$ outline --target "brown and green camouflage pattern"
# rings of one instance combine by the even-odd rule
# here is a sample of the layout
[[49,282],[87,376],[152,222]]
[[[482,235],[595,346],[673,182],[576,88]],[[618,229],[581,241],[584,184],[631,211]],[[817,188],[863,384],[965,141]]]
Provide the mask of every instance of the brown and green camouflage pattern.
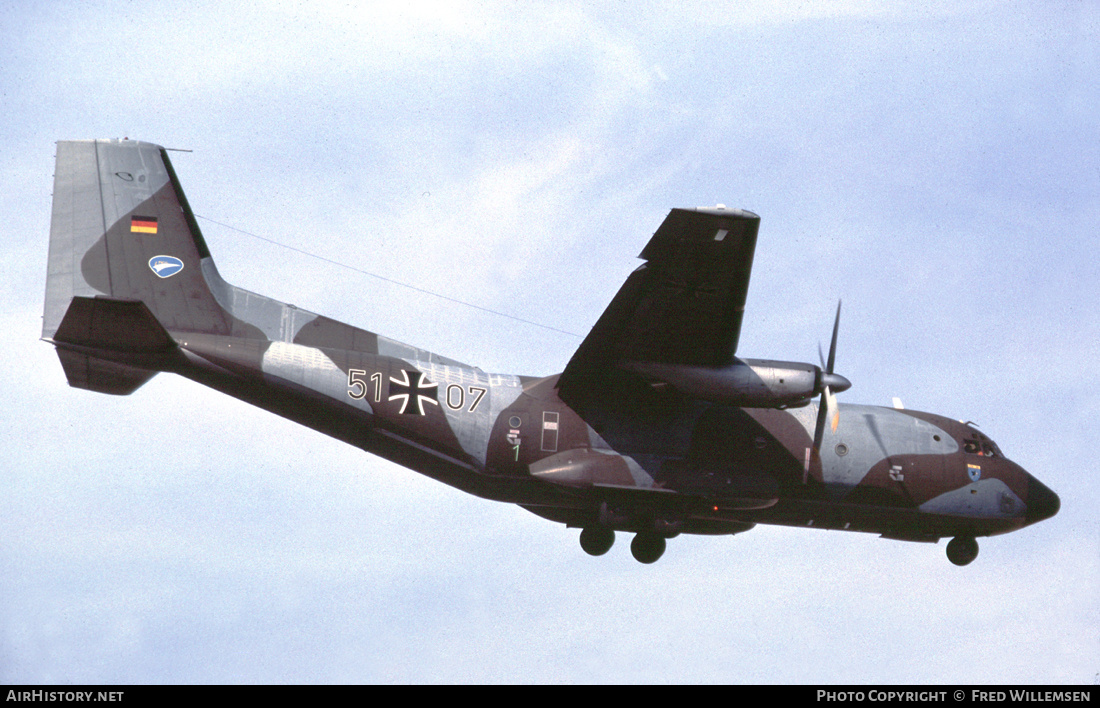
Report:
[[539,516],[586,530],[581,542],[590,553],[603,553],[616,531],[635,532],[636,558],[652,563],[676,533],[733,534],[761,523],[869,532],[912,542],[959,538],[952,560],[963,565],[977,553],[973,538],[1012,531],[1057,513],[1059,498],[973,428],[940,415],[880,407],[840,404],[836,431],[826,426],[819,452],[813,445],[823,371],[812,365],[735,357],[759,222],[755,214],[722,207],[672,211],[641,255],[647,261],[628,280],[562,374],[542,379],[490,372],[234,287],[220,277],[163,148],[143,142],[106,140],[58,142],[43,338],[56,346],[70,385],[106,393],[128,395],[161,370],[179,374],[480,497],[521,505]]

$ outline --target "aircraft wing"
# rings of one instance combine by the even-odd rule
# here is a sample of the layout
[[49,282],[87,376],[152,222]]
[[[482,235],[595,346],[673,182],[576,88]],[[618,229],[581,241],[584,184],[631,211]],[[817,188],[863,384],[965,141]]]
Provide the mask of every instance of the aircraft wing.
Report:
[[564,400],[579,401],[606,387],[624,362],[650,362],[675,365],[722,366],[733,362],[743,316],[760,218],[751,212],[717,207],[672,210],[639,256],[647,261],[632,273],[567,365],[557,384]]

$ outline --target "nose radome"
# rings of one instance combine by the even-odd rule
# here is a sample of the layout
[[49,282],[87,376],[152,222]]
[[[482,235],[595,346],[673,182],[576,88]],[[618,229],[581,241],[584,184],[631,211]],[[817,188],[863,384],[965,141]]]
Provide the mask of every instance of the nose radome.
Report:
[[1027,509],[1025,515],[1026,522],[1031,524],[1054,516],[1060,510],[1060,499],[1056,494],[1033,476],[1028,474]]

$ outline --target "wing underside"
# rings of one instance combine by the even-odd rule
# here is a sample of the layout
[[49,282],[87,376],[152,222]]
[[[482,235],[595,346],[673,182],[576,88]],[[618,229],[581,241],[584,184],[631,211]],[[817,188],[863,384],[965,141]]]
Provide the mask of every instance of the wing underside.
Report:
[[674,365],[719,367],[732,363],[742,322],[760,217],[748,211],[720,208],[673,209],[639,256],[647,261],[632,273],[568,364],[558,383],[560,394],[564,400],[579,401],[606,388],[620,372],[622,363],[650,362]]

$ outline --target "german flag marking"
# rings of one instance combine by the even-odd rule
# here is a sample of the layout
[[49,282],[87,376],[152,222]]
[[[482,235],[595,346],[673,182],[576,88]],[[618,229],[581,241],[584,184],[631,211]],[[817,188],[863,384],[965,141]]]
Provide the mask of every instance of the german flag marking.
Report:
[[133,216],[131,220],[131,233],[141,233],[156,234],[158,226],[157,221],[157,217]]

